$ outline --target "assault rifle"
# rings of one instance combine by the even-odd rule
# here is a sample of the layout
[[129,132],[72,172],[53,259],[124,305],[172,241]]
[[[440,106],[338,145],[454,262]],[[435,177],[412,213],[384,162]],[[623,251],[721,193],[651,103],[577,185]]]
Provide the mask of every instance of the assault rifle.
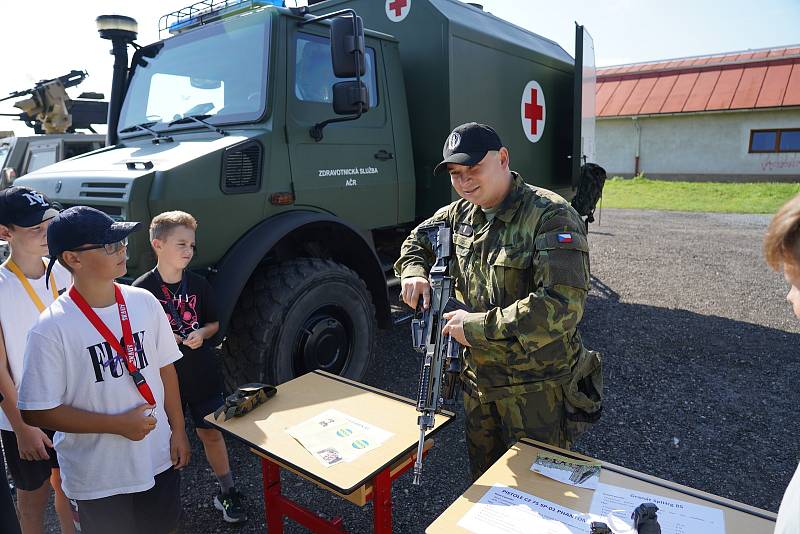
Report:
[[413,485],[420,484],[425,433],[434,427],[435,415],[442,405],[452,403],[460,370],[459,356],[462,346],[450,336],[441,334],[445,322],[442,314],[458,309],[467,309],[465,305],[453,298],[454,280],[448,273],[451,253],[451,229],[443,222],[419,228],[429,238],[436,256],[436,260],[429,274],[430,292],[430,307],[425,311],[420,300],[411,326],[412,332],[412,343],[415,350],[424,354],[420,376],[417,406],[420,434],[414,472]]

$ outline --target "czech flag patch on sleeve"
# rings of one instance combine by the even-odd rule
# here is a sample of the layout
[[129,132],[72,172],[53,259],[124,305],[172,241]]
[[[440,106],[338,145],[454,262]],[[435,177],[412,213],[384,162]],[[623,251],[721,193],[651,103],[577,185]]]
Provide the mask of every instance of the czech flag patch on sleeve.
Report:
[[573,237],[571,233],[558,233],[557,235],[557,239],[559,243],[572,243],[573,241]]

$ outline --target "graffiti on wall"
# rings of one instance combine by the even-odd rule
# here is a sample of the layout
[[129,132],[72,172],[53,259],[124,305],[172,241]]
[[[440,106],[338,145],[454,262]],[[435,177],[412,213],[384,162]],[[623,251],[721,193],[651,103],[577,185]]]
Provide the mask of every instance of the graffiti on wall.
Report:
[[800,158],[796,155],[791,158],[779,158],[771,155],[761,162],[761,167],[763,172],[787,169],[800,169]]

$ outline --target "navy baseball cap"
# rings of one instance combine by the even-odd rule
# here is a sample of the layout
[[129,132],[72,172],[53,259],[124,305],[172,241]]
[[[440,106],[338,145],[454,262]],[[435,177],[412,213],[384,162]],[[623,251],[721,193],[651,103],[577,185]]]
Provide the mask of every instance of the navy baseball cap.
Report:
[[65,251],[71,251],[86,245],[102,245],[114,243],[121,241],[141,226],[141,222],[118,222],[100,210],[86,206],[74,206],[59,213],[54,217],[47,230],[47,237],[50,260],[46,275],[48,281],[50,272],[58,256]]
[[42,193],[22,186],[15,186],[0,191],[0,224],[24,227],[32,227],[54,217],[58,214],[58,210]]
[[446,139],[443,149],[443,160],[434,168],[434,175],[446,169],[448,163],[470,166],[477,164],[484,158],[489,151],[501,149],[503,145],[497,132],[491,126],[470,121],[455,128]]

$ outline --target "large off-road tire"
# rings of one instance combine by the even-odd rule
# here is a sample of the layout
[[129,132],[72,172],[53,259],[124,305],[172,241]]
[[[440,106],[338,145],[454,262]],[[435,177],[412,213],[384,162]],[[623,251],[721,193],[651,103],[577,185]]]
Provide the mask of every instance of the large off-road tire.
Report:
[[254,273],[242,292],[231,320],[226,340],[223,344],[223,363],[226,386],[230,391],[240,384],[254,381],[278,384],[316,369],[321,369],[357,380],[362,378],[369,366],[373,356],[376,330],[375,313],[370,294],[365,284],[354,271],[333,261],[313,258],[298,258]]

